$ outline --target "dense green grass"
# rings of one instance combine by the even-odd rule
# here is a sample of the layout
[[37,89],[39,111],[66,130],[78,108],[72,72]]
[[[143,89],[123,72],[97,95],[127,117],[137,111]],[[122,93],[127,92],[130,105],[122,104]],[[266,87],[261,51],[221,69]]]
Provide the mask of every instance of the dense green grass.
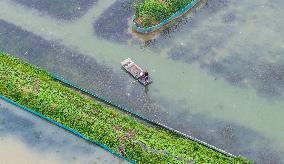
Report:
[[144,27],[148,27],[154,25],[155,25],[168,18],[179,10],[183,8],[191,2],[193,1],[191,0],[146,0],[142,2],[139,2],[141,1],[136,2],[134,6],[136,19],[135,20],[140,26]]
[[[76,130],[95,141],[97,141],[106,145],[126,157],[140,163],[186,163],[187,160],[191,160],[197,163],[251,163],[243,158],[231,158],[203,146],[193,141],[184,138],[161,129],[147,126],[129,116],[109,107],[107,107],[71,89],[66,87],[55,81],[48,74],[48,73],[29,64],[14,58],[4,53],[0,53],[0,94],[5,96],[56,121]],[[178,160],[174,157],[182,158],[182,160]]]

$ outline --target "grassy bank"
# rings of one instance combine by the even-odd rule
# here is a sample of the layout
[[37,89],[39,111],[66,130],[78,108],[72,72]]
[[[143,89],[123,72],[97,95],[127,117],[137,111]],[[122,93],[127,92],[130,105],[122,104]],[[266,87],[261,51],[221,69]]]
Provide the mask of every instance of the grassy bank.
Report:
[[134,20],[142,27],[147,27],[155,25],[168,18],[178,11],[179,10],[183,8],[187,5],[193,1],[191,0],[147,0],[140,2],[136,2],[134,6],[136,19]]
[[161,129],[148,126],[133,118],[114,109],[105,106],[71,89],[66,87],[55,81],[46,72],[10,56],[6,54],[0,53],[0,94],[5,96],[56,121],[76,130],[94,140],[104,144],[122,155],[139,163],[186,163],[193,160],[196,163],[247,163],[249,162],[241,158],[231,158],[203,146],[197,143]]

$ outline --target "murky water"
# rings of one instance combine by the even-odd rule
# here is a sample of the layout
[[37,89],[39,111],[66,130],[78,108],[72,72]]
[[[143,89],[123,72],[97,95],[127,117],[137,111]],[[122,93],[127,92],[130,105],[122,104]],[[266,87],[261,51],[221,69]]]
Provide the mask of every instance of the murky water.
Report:
[[37,117],[0,99],[0,163],[11,164],[19,163],[30,164],[34,163],[39,164],[51,163],[58,164],[65,164],[69,163],[80,164],[84,163],[88,164],[101,163],[107,163],[111,164],[118,163],[128,163],[125,161],[112,155],[96,145],[89,143],[66,131]]
[[[90,7],[84,9],[85,13],[70,21],[49,15],[48,12],[43,14],[30,4],[15,3],[15,0],[1,0],[0,8],[0,49],[60,75],[90,90],[127,105],[148,118],[156,120],[237,155],[241,154],[259,163],[284,163],[283,155],[284,149],[284,129],[282,116],[284,112],[284,58],[282,54],[284,50],[283,32],[284,22],[283,2],[279,0],[253,0],[249,1],[217,0],[210,0],[200,9],[184,18],[176,28],[170,27],[153,40],[145,42],[138,39],[129,32],[128,23],[133,12],[129,6],[131,0],[99,0]],[[131,58],[144,68],[148,69],[155,82],[146,89],[136,82],[120,68],[120,62],[127,57]]]

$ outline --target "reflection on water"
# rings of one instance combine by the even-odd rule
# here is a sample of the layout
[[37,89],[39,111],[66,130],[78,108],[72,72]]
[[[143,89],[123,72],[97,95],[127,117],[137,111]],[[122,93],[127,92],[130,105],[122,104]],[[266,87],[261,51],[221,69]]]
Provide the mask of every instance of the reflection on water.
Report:
[[[283,30],[284,24],[283,1],[277,0],[253,0],[249,1],[217,0],[208,0],[207,4],[188,18],[182,21],[176,30],[164,30],[160,36],[149,42],[147,46],[127,33],[127,23],[132,11],[127,9],[121,0],[108,0],[100,1],[78,20],[73,22],[63,22],[36,14],[32,11],[14,4],[8,0],[1,0],[0,5],[0,38],[0,49],[8,52],[39,66],[62,75],[68,79],[90,90],[120,102],[125,103],[136,111],[149,118],[157,120],[169,126],[194,136],[232,153],[244,155],[260,163],[283,163],[284,140],[283,114],[284,64],[283,50],[284,52]],[[154,79],[154,83],[150,85],[146,95],[145,90],[120,68],[120,60],[130,57],[143,67],[148,69]]]
[[0,163],[11,164],[19,163],[30,164],[34,163],[37,164],[45,164],[49,163],[60,164],[75,163],[73,164],[92,163],[128,163],[121,159],[110,154],[103,149],[80,138],[64,130],[37,117],[2,100],[0,100]]
[[67,20],[77,19],[78,18],[85,14],[89,8],[97,2],[97,0],[81,0],[79,1],[73,0],[27,0],[12,0],[22,5],[29,7],[34,8],[38,10],[43,14],[47,13],[49,15],[58,19]]
[[133,13],[132,6],[126,7],[128,3],[130,3],[134,1],[132,0],[126,0],[128,1],[122,0],[117,0],[106,10],[99,16],[97,21],[95,22],[94,23],[94,27],[96,35],[101,38],[107,39],[111,41],[122,42],[127,42],[128,39],[130,39],[131,35],[127,33],[128,21],[129,20],[124,18],[129,18],[131,17]]
[[54,154],[47,154],[39,153],[35,151],[32,151],[25,145],[15,137],[9,136],[10,137],[1,138],[0,145],[0,163],[11,164],[21,163],[26,164],[33,164],[31,163],[40,164],[50,164],[50,163],[54,164],[58,164],[61,162],[57,162],[60,160],[54,157]]

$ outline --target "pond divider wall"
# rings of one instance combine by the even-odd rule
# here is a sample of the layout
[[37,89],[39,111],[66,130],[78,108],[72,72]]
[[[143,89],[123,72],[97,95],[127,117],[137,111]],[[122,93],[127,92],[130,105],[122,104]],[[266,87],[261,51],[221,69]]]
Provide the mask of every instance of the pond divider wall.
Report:
[[109,99],[98,95],[87,90],[61,77],[50,72],[47,73],[56,80],[75,89],[80,91],[98,100],[116,108],[131,115],[132,116],[142,120],[150,124],[168,131],[183,137],[189,139],[218,152],[230,157],[236,158],[236,156],[223,150],[216,147],[207,143],[196,138],[181,132],[165,125],[160,123],[153,120],[150,120],[133,111],[133,110],[122,105],[115,103]]
[[136,18],[135,15],[132,17],[132,28],[136,31],[140,33],[146,34],[157,30],[159,29],[170,22],[186,13],[187,12],[195,6],[200,0],[194,0],[186,6],[175,13],[170,17],[169,18],[164,20],[160,23],[159,24],[148,27],[140,27],[135,21]]
[[72,133],[85,140],[99,146],[109,152],[118,157],[127,161],[131,163],[135,164],[137,163],[127,158],[116,152],[110,148],[103,144],[92,140],[84,135],[73,129],[66,126],[51,119],[47,117],[40,113],[33,111],[33,110],[19,104],[20,103],[15,102],[12,100],[2,95],[0,95],[0,99],[1,99],[18,107],[39,117],[57,126],[62,128],[67,131]]

